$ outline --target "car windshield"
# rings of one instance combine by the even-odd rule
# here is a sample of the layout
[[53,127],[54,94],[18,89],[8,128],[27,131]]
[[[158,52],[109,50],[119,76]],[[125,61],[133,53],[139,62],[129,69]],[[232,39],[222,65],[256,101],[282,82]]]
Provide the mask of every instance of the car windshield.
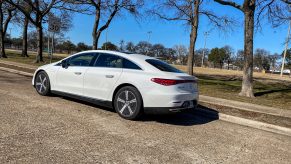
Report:
[[183,73],[183,72],[176,68],[170,65],[165,62],[159,60],[153,59],[146,59],[145,61],[147,62],[158,69],[162,71],[168,72],[179,73]]

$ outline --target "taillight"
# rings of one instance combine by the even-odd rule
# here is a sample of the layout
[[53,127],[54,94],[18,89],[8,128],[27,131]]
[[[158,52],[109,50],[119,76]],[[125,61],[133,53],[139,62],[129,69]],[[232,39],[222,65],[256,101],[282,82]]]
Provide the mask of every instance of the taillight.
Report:
[[152,78],[151,81],[152,81],[159,84],[166,86],[174,85],[184,83],[196,83],[196,80],[182,80],[168,79],[156,78]]

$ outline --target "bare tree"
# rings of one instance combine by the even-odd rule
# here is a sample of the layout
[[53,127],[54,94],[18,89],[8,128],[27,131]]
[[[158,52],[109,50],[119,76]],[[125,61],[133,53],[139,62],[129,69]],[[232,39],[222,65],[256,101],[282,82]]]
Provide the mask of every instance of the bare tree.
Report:
[[172,48],[176,51],[176,55],[179,60],[179,64],[185,65],[183,64],[185,64],[183,59],[188,55],[188,51],[187,48],[183,45],[176,45]]
[[0,31],[0,57],[7,58],[6,54],[5,53],[5,48],[4,41],[8,26],[14,14],[15,8],[15,7],[10,6],[10,5],[3,1],[0,1],[0,24],[1,22]]
[[197,38],[197,33],[199,24],[200,16],[201,15],[206,16],[211,23],[220,28],[224,27],[226,24],[230,24],[231,22],[226,16],[222,16],[222,17],[215,15],[212,11],[206,10],[201,8],[201,5],[206,2],[202,0],[158,0],[157,3],[150,12],[152,14],[157,16],[158,18],[169,21],[184,21],[189,27],[190,25],[190,42],[188,60],[188,65],[187,63],[188,70],[188,74],[193,75],[193,68],[194,60],[195,46]]
[[234,50],[231,46],[227,45],[223,47],[222,47],[225,51],[226,52],[226,56],[227,68],[229,70],[231,62],[232,62],[233,57],[232,57],[234,53]]
[[[253,42],[255,23],[255,11],[258,10],[257,17],[257,28],[260,24],[260,20],[263,15],[267,15],[269,19],[273,22],[277,22],[279,24],[276,18],[280,18],[280,20],[288,19],[288,17],[284,16],[285,11],[283,10],[284,6],[278,5],[279,1],[272,0],[268,1],[262,0],[244,0],[242,4],[239,4],[231,0],[213,0],[222,5],[230,6],[240,11],[244,14],[244,61],[243,76],[242,87],[241,91],[238,95],[249,97],[254,97],[253,90]],[[276,11],[273,10],[273,7],[275,7]],[[289,20],[290,18],[290,12],[289,14]]]
[[[66,1],[58,0],[52,0],[48,1],[44,0],[23,0],[22,3],[18,3],[18,1],[14,0],[7,0],[5,1],[14,6],[25,15],[25,16],[37,29],[37,48],[36,63],[41,62],[43,62],[43,51],[42,53],[43,47],[43,22],[46,15],[50,12],[53,7],[58,6],[63,6],[63,4],[67,2]],[[27,10],[27,6],[28,6],[32,9],[31,10]]]
[[[113,19],[118,15],[120,15],[123,10],[127,11],[132,14],[136,16],[139,14],[138,10],[142,5],[143,7],[143,0],[77,0],[73,2],[73,3],[85,6],[88,6],[89,10],[91,8],[92,13],[96,16],[95,17],[94,24],[92,32],[93,44],[93,49],[98,49],[98,47],[99,39],[103,31],[107,29],[110,25]],[[102,19],[105,23],[101,26],[101,21]]]
[[[22,51],[21,56],[24,57],[29,57],[27,52],[28,48],[28,43],[27,43],[28,41],[27,40],[29,24],[29,20],[25,15],[20,12],[17,12],[13,20],[13,23],[21,27],[22,29]],[[19,4],[25,6],[25,10],[27,10],[27,12],[31,12],[31,7],[25,3],[24,4],[23,2]]]

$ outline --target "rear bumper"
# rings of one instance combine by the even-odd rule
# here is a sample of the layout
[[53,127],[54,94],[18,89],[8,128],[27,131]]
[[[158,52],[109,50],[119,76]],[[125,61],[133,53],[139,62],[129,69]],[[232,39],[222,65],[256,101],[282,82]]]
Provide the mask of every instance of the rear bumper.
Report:
[[171,107],[144,107],[144,112],[148,114],[163,114],[176,113],[188,110],[193,110],[197,107],[198,103],[196,100],[192,100],[193,104],[193,106],[189,107],[191,106],[185,106],[184,104],[190,101],[185,101],[181,106]]
[[155,107],[162,108],[180,108],[182,107],[184,102],[189,101],[194,101],[198,102],[199,98],[199,94],[198,92],[188,93],[170,92],[172,91],[164,92],[160,92],[159,90],[153,91],[143,92],[142,96],[143,98],[143,103],[145,108],[157,108]]

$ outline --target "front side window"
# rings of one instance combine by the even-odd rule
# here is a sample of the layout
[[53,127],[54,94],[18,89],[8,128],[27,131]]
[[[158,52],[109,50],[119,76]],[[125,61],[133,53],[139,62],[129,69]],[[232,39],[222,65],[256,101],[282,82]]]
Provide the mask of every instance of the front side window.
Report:
[[156,68],[162,71],[167,72],[180,73],[184,73],[178,69],[177,69],[174,67],[162,61],[154,59],[146,59],[146,62],[150,64]]
[[71,57],[68,62],[68,65],[71,66],[90,66],[93,61],[93,60],[95,56],[94,54],[90,53],[85,53],[87,54],[82,54],[75,56]]
[[98,58],[95,64],[96,67],[102,67],[117,68],[122,68],[122,58],[115,55],[105,54],[101,54]]

